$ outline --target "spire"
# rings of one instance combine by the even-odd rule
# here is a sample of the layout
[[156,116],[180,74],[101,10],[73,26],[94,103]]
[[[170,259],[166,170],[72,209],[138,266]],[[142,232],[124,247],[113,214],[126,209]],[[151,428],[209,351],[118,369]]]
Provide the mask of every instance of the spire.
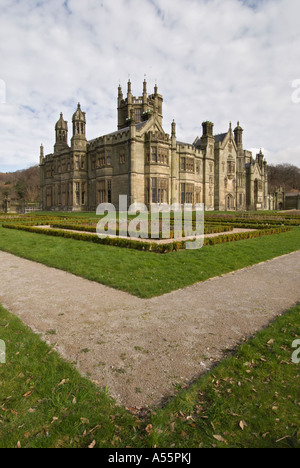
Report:
[[78,102],[77,108],[72,117],[73,129],[73,136],[71,141],[72,145],[72,148],[74,148],[74,144],[75,140],[78,141],[80,140],[86,142],[86,116],[85,112],[82,111],[81,108],[80,102]]
[[123,99],[123,95],[121,86],[119,83],[118,90],[118,97],[119,99]]
[[127,86],[128,90],[127,92],[129,96],[130,94],[131,96],[131,83],[130,78],[129,78]]
[[81,106],[79,101],[78,104],[77,109],[73,115],[72,120],[72,122],[77,121],[84,122],[84,123],[86,122],[85,113],[81,110]]
[[173,121],[171,127],[171,135],[172,137],[176,137],[176,124],[174,120]]
[[234,137],[236,145],[242,149],[243,145],[243,129],[240,125],[240,124],[239,120],[237,123],[237,127],[234,130]]
[[55,137],[56,135],[54,150],[55,152],[65,148],[68,144],[68,122],[64,120],[63,115],[63,113],[60,113],[60,117],[55,126]]
[[44,159],[44,149],[43,144],[41,144],[40,149],[40,164],[42,164]]

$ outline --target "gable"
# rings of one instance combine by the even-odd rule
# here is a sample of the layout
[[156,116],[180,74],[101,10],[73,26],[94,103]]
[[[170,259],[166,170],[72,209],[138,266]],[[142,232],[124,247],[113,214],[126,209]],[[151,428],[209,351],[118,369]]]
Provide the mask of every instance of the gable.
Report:
[[156,119],[154,115],[148,121],[137,124],[137,132],[138,132],[140,136],[142,136],[147,133],[151,132],[156,133],[161,133],[165,135],[167,135],[163,129],[158,119]]

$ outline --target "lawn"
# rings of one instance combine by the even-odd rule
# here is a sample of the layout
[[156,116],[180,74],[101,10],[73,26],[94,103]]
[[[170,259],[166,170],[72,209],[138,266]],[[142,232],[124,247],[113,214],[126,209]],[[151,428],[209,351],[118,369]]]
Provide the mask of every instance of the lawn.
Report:
[[[80,375],[75,368],[64,360],[16,317],[0,306],[0,339],[6,344],[6,364],[0,364],[0,447],[83,447],[134,448],[263,447],[300,448],[299,407],[299,364],[292,362],[293,342],[300,338],[300,304],[280,317],[254,337],[240,346],[227,358],[188,388],[183,388],[164,408],[151,408],[134,411],[119,406],[109,395],[109,388],[102,389]],[[24,232],[0,228],[0,250],[67,271],[143,298],[154,297],[207,279],[277,257],[300,249],[300,228],[295,227],[293,231],[252,239],[204,247],[199,250],[174,252],[164,255]]]
[[0,306],[0,339],[6,343],[6,363],[0,364],[0,448],[84,447],[131,448],[172,448],[224,447],[245,448],[300,448],[299,407],[299,364],[292,362],[293,343],[300,335],[299,317],[300,309],[299,305],[276,320],[250,340],[239,347],[227,358],[188,388],[182,389],[164,408],[130,412],[125,408],[120,407],[109,397],[109,389],[100,389],[93,383],[79,375],[75,368],[60,358],[55,351],[46,344],[17,318]]
[[0,228],[0,250],[4,251],[60,269],[64,270],[79,276],[125,291],[142,298],[148,298],[170,292],[191,285],[195,283],[286,254],[300,249],[300,228],[295,227],[293,231],[264,237],[211,246],[206,246],[199,250],[181,251],[164,255],[109,246],[94,244],[86,242]]

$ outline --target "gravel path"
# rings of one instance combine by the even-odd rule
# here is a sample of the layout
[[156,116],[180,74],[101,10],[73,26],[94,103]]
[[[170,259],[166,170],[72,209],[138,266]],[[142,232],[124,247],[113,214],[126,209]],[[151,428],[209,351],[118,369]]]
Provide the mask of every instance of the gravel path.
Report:
[[110,393],[119,403],[128,406],[158,405],[174,393],[175,384],[187,383],[200,375],[224,356],[224,352],[269,323],[272,319],[300,301],[300,251],[297,252],[158,297],[145,300],[43,265],[0,252],[0,263],[1,281],[0,302],[6,308],[17,315],[30,327],[49,343],[56,343],[55,347],[65,359],[74,362],[81,373],[87,375],[101,386],[108,386]]

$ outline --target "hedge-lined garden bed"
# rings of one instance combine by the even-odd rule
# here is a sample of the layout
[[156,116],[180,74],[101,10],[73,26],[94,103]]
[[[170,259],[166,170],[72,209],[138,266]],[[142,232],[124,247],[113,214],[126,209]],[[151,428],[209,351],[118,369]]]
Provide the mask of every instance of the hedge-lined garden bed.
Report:
[[[51,223],[51,227],[54,228],[79,231],[83,232],[87,232],[96,233],[97,223],[90,224],[86,224],[82,225],[81,224],[59,223]],[[214,226],[205,226],[204,231],[205,234],[221,233],[228,232],[232,230],[232,226],[226,226],[216,225]],[[107,235],[120,235],[119,227],[114,232],[107,229]],[[144,238],[151,238],[151,232],[146,233],[142,233]],[[170,238],[173,239],[174,237],[174,231],[172,231],[172,227],[170,225],[171,229],[170,234]],[[182,237],[185,237],[185,231],[182,232]],[[162,235],[160,232],[160,239],[162,239]]]
[[[3,228],[14,229],[35,233],[59,237],[68,238],[76,240],[91,242],[99,244],[146,251],[157,253],[168,253],[186,249],[186,243],[191,241],[174,241],[165,243],[151,242],[144,242],[142,241],[123,238],[114,238],[110,237],[100,238],[95,234],[88,234],[81,232],[74,232],[62,229],[46,228],[42,228],[21,224],[8,223],[3,224]],[[232,234],[228,234],[212,237],[208,237],[204,239],[204,245],[214,245],[223,243],[255,238],[267,235],[278,234],[284,232],[291,231],[293,227],[275,227],[272,228]]]

